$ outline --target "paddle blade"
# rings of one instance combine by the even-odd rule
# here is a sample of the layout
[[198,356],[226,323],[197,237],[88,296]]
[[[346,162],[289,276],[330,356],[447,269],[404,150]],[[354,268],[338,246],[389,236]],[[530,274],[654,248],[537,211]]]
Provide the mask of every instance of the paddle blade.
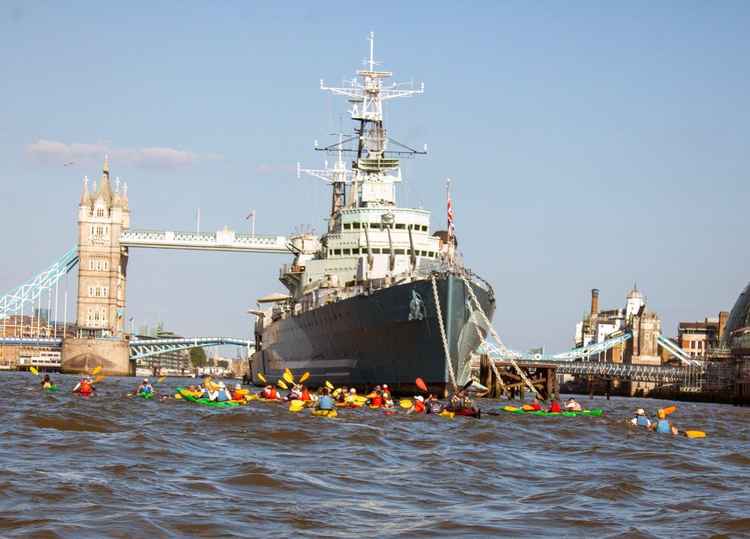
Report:
[[309,379],[310,377],[310,373],[308,372],[306,372],[300,377],[299,382],[299,383],[303,383]]
[[675,412],[677,409],[676,405],[674,405],[669,407],[661,409],[665,416],[667,416]]
[[277,385],[281,388],[285,390],[288,390],[288,386],[287,385],[283,380],[279,379],[277,382]]
[[702,431],[692,430],[687,430],[689,431],[684,431],[685,436],[688,438],[704,438],[706,437],[706,433]]
[[39,374],[39,372],[36,367],[32,366],[29,369],[31,373],[35,375],[35,376]]
[[400,407],[406,409],[410,409],[413,405],[412,401],[409,399],[401,399],[399,402]]
[[164,376],[160,377],[157,381],[158,383],[162,383],[166,378],[166,376]]
[[416,386],[422,391],[426,393],[428,392],[428,390],[427,386],[422,378],[417,378],[415,381]]
[[334,388],[333,384],[329,381],[326,380],[325,382],[325,386],[330,390],[333,390]]
[[291,371],[287,368],[286,368],[283,373],[283,378],[286,382],[290,384],[294,384],[294,377]]
[[257,377],[263,384],[267,384],[268,383],[263,373],[259,372],[257,373]]
[[341,388],[336,388],[332,393],[332,394],[334,397],[338,397],[339,396],[342,390]]
[[97,375],[102,370],[102,366],[98,366],[93,369],[91,374],[93,375]]
[[99,375],[95,377],[94,382],[95,384],[98,383],[102,382],[106,377],[105,375]]

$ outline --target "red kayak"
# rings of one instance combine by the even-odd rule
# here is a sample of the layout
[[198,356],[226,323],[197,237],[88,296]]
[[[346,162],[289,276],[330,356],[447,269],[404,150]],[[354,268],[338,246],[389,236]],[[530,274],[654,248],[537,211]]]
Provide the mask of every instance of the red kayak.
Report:
[[465,408],[457,410],[452,410],[456,416],[460,416],[473,417],[479,419],[481,418],[481,411],[479,408],[475,408]]

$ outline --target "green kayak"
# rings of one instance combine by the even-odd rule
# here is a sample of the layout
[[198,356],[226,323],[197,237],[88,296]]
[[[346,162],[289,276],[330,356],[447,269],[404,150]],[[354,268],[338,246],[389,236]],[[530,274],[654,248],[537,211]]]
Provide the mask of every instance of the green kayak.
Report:
[[58,386],[56,385],[51,385],[53,386],[43,388],[44,391],[53,392],[55,392],[59,390]]
[[154,395],[153,392],[140,392],[135,395],[137,396],[146,399],[153,399]]
[[182,388],[177,388],[177,392],[181,395],[184,400],[195,403],[213,407],[219,407],[224,408],[240,406],[240,402],[229,401],[225,401],[221,402],[217,401],[212,401],[206,398],[197,398],[193,396],[188,392]]
[[528,411],[521,408],[510,406],[506,406],[502,408],[502,410],[510,413],[531,415],[538,416],[553,416],[551,417],[560,416],[568,417],[585,416],[598,417],[603,416],[604,413],[602,409],[598,408],[577,412],[571,411],[566,411],[558,413],[549,412],[544,410],[532,411]]

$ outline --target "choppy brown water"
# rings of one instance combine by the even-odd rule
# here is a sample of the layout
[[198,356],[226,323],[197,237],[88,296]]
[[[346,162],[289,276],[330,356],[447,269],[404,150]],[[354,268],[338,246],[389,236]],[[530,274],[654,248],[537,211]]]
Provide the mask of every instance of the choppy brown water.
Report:
[[[708,431],[709,437],[698,441],[652,434],[626,427],[624,420],[637,405],[653,411],[664,401],[628,399],[581,399],[588,406],[605,408],[604,418],[546,418],[503,414],[480,419],[392,416],[369,410],[344,411],[334,420],[288,413],[285,407],[259,403],[236,409],[213,409],[177,401],[161,402],[125,398],[125,393],[137,385],[136,379],[106,379],[96,398],[84,399],[70,394],[75,378],[55,376],[64,390],[42,395],[37,389],[38,379],[28,374],[3,374],[4,394],[0,401],[0,537],[350,537],[356,534],[365,537],[733,537],[750,535],[750,446],[749,409],[716,405],[681,403],[674,419],[678,426]],[[159,388],[170,395],[180,381],[167,379]],[[498,402],[481,402],[484,413],[500,409]]]

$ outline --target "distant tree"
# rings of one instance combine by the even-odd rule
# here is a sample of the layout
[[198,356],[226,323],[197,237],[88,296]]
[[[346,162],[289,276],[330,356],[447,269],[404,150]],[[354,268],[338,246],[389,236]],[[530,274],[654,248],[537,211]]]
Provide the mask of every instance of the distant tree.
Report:
[[218,362],[217,360],[217,365],[219,368],[226,369],[229,367],[229,362],[226,360],[219,360]]
[[203,348],[198,347],[190,348],[190,359],[191,363],[194,368],[203,367],[207,366],[207,359],[206,354]]

